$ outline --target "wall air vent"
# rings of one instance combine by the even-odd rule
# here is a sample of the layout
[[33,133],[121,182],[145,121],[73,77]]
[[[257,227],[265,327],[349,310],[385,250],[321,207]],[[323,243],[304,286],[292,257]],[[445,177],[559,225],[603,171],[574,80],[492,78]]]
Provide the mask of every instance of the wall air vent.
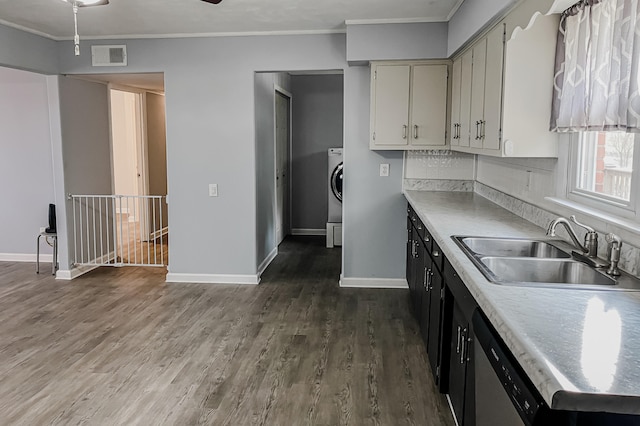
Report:
[[97,67],[100,66],[127,66],[127,60],[126,45],[94,45],[91,47],[92,51],[92,65]]

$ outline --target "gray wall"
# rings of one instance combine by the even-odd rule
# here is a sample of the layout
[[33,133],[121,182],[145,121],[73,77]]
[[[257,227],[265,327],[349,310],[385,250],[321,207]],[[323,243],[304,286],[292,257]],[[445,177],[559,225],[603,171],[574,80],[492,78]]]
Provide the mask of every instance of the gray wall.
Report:
[[421,59],[428,58],[445,58],[447,54],[447,23],[411,23],[407,24],[381,24],[347,25],[347,59],[350,63],[366,62],[372,60]]
[[[345,245],[343,249],[345,277],[404,277],[404,202],[401,193],[401,152],[379,153],[368,150],[369,90],[369,72],[367,67],[347,67],[346,39],[344,35],[328,35],[117,40],[81,43],[82,56],[74,57],[72,42],[55,42],[0,26],[0,64],[52,73],[102,73],[90,66],[92,44],[127,44],[129,67],[109,69],[109,72],[165,72],[166,95],[169,213],[171,224],[171,272],[205,274],[255,274],[258,262],[256,180],[257,165],[255,139],[255,71],[345,69],[345,155],[346,171],[344,217]],[[96,91],[73,90],[62,78],[58,94],[58,81],[48,79],[50,110],[56,113],[60,107],[61,121],[51,119],[55,175],[58,181],[68,170],[72,178],[64,180],[72,187],[69,192],[90,189],[74,187],[85,180],[96,183],[94,190],[107,189],[97,186],[96,172],[104,177],[108,152],[100,164],[94,155],[87,166],[80,164],[85,150],[80,140],[94,144],[96,132],[104,128],[102,124],[91,131],[77,118],[86,113],[80,109],[86,106],[90,114],[102,115],[101,94]],[[443,58],[442,47],[447,38],[401,36],[394,30],[389,32],[396,41],[378,37],[374,26],[374,34],[360,36],[350,29],[353,39],[349,50],[355,61],[398,58],[394,54],[401,48],[403,58]],[[484,0],[480,2],[465,2],[450,24],[448,52],[453,52],[511,0]],[[383,179],[377,176],[380,162],[391,163],[391,177]],[[207,183],[220,184],[220,198],[208,198]],[[65,189],[56,187],[56,202],[63,202]],[[75,125],[85,131],[70,132]],[[108,125],[106,130],[98,138],[108,137]],[[60,103],[50,102],[59,96]],[[60,166],[64,154],[64,168]]]
[[[54,190],[49,111],[47,89],[47,80],[45,76],[23,71],[0,67],[0,191],[3,201],[0,211],[0,222],[2,226],[2,235],[0,239],[0,257],[4,254],[36,254],[35,239],[40,227],[48,225],[48,203],[54,203]],[[41,243],[42,253],[50,253],[47,244]]]
[[284,73],[256,73],[254,81],[255,85],[255,139],[256,161],[256,240],[257,250],[256,267],[260,266],[263,262],[276,247],[275,234],[275,218],[274,214],[275,204],[275,145],[274,108],[275,96],[274,83],[290,92],[291,87],[289,74]]
[[57,51],[57,42],[49,39],[22,31],[6,26],[0,24],[0,65],[43,73],[44,74],[58,74]]
[[[147,92],[145,95],[146,105],[147,156],[148,160],[149,195],[159,195],[163,196],[167,194],[167,167],[166,144],[166,124],[165,97],[154,93]],[[165,204],[162,208],[162,212],[156,210],[156,230],[160,230],[160,222],[166,227],[168,223],[168,212]]]
[[291,83],[293,98],[292,122],[293,136],[291,161],[292,173],[292,229],[307,229],[324,230],[327,222],[328,202],[328,182],[327,175],[328,171],[327,152],[329,148],[343,147],[343,131],[344,80],[343,75],[309,75],[305,76],[291,76]]
[[[343,246],[343,277],[348,278],[405,278],[406,202],[401,192],[403,156],[402,151],[369,151],[369,126],[370,74],[368,66],[351,67],[345,71],[345,131],[344,144],[345,178],[343,210],[344,235]],[[390,177],[379,177],[379,163],[390,163]]]
[[[109,134],[110,128],[108,107],[109,95],[107,85],[60,76],[58,80],[59,84],[60,122],[64,176],[64,192],[77,195],[99,194],[98,195],[112,194],[111,153]],[[68,263],[64,265],[61,257],[61,270],[69,269],[74,259],[74,243],[72,239],[73,221],[71,202],[66,201],[66,225],[70,235],[68,245],[69,255]]]
[[499,16],[505,11],[516,4],[519,0],[465,0],[455,14],[448,23],[448,39],[447,56],[452,55],[470,39],[482,30],[486,25]]
[[[128,49],[129,66],[123,69],[109,69],[113,72],[164,72],[166,97],[169,215],[171,234],[169,241],[170,273],[252,275],[257,273],[256,220],[256,194],[255,107],[254,71],[342,69],[346,66],[345,36],[337,35],[193,38],[188,39],[120,40],[102,41],[103,45],[125,43]],[[61,42],[59,47],[60,61],[64,73],[86,73],[105,72],[91,67],[90,42],[81,45],[82,55],[77,58],[73,56],[72,42]],[[208,197],[208,183],[218,183],[219,198]]]

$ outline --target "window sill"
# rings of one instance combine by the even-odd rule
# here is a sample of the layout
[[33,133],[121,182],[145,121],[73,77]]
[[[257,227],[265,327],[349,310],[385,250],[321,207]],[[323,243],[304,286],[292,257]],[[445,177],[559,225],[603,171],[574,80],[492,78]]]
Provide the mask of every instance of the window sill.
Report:
[[574,201],[555,197],[545,197],[546,200],[552,203],[569,209],[573,212],[577,212],[593,219],[605,222],[608,225],[610,225],[636,235],[636,238],[640,238],[640,223],[637,222],[630,219],[625,218],[587,206]]

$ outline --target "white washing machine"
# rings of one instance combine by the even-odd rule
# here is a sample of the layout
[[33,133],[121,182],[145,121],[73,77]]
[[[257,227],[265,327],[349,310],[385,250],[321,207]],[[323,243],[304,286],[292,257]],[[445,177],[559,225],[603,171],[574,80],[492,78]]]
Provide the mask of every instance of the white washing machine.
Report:
[[342,246],[342,210],[343,188],[343,148],[332,148],[328,150],[328,212],[327,235],[327,247]]

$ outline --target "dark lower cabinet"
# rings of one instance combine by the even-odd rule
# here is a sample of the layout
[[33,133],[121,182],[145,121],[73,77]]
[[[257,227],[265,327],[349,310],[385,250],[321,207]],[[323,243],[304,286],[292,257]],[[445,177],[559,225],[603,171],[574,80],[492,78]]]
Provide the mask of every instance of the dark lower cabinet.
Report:
[[431,315],[430,314],[431,303],[430,280],[431,276],[432,262],[424,244],[423,243],[421,248],[424,254],[421,282],[421,298],[420,321],[420,329],[424,344],[428,350],[429,330]]
[[452,408],[458,424],[459,425],[471,424],[465,421],[465,401],[467,381],[468,349],[469,323],[458,304],[454,302],[450,330],[452,338],[450,343],[449,352],[449,362],[448,387],[449,396]]
[[[442,274],[437,268],[432,266],[432,268],[429,272],[430,276],[429,283],[430,302],[428,332],[427,351],[432,371],[435,376],[435,382],[441,389],[441,376],[442,372],[441,363],[441,352],[440,348],[442,340],[442,330],[443,324],[442,317],[442,313],[444,301],[444,284]],[[436,264],[433,261],[432,265]]]
[[420,332],[427,350],[429,362],[437,385],[440,386],[442,372],[441,363],[443,358],[441,353],[442,331],[443,324],[442,317],[444,298],[444,282],[441,270],[443,257],[439,248],[432,239],[430,234],[410,206],[408,210],[407,229],[408,234],[407,249],[407,263],[406,267],[407,279],[410,291],[411,305],[415,316],[420,326]]
[[448,385],[447,390],[456,419],[459,426],[475,426],[475,385],[474,336],[471,319],[474,311],[477,307],[475,300],[449,262],[445,258],[444,265],[445,299],[445,307],[443,315],[443,320],[448,330],[448,360],[447,371]]

